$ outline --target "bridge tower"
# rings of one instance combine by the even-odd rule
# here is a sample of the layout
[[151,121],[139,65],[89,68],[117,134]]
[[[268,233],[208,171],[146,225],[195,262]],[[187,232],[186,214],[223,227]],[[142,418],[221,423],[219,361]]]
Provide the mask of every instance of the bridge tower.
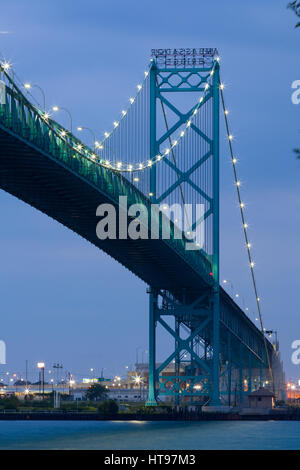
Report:
[[[219,88],[220,84],[218,59],[215,50],[192,50],[177,57],[178,52],[159,51],[153,51],[152,64],[150,68],[150,157],[153,161],[164,145],[169,145],[171,151],[163,163],[172,174],[167,187],[161,188],[157,165],[153,165],[150,171],[150,194],[152,202],[158,204],[178,202],[180,198],[182,204],[202,202],[204,209],[202,217],[189,225],[192,231],[200,223],[208,225],[205,231],[206,239],[200,251],[210,263],[210,277],[206,285],[202,286],[196,291],[185,287],[175,296],[162,289],[150,286],[148,291],[149,295],[149,393],[146,406],[157,406],[157,396],[164,394],[173,396],[174,403],[178,404],[183,400],[189,403],[195,403],[200,397],[209,401],[210,405],[220,406],[220,298],[219,275]],[[181,164],[172,150],[174,143],[174,136],[189,118],[189,141],[194,142],[186,148],[185,163]],[[159,325],[174,341],[174,349],[161,364],[157,364],[157,329]],[[184,109],[183,102],[194,96],[188,109]],[[174,120],[170,125],[167,117]],[[199,117],[193,121],[196,112]]]

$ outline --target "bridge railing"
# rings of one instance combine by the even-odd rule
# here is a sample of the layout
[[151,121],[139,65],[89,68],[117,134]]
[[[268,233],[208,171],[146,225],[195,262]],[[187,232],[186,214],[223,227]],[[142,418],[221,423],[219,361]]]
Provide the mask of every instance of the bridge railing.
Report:
[[[0,105],[0,126],[21,138],[28,144],[40,150],[45,156],[49,155],[73,172],[83,177],[104,193],[108,194],[118,205],[120,195],[128,196],[128,205],[135,204],[145,204],[150,215],[151,209],[151,201],[135,186],[125,177],[116,171],[105,167],[97,154],[49,116],[33,106],[7,74],[2,70],[8,84],[5,84],[5,92]],[[162,216],[162,223],[170,223],[170,239],[163,239],[163,242],[171,248],[211,285],[212,281],[210,276],[211,266],[210,262],[203,256],[199,250],[189,251],[185,250],[185,236],[181,239],[174,238],[175,227],[173,222]]]

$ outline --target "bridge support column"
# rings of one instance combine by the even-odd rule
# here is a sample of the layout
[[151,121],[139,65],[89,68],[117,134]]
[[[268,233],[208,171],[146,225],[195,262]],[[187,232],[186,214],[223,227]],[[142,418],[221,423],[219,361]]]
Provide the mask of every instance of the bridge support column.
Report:
[[220,301],[219,278],[219,193],[219,67],[217,63],[215,68],[215,72],[213,76],[213,161],[213,262],[212,273],[214,281],[213,294],[213,353],[212,376],[212,382],[213,388],[210,402],[210,406],[221,406],[220,393],[220,380],[219,365],[220,343]]
[[157,297],[157,293],[151,289],[149,293],[149,383],[148,398],[146,402],[146,406],[157,406],[156,395],[156,311]]

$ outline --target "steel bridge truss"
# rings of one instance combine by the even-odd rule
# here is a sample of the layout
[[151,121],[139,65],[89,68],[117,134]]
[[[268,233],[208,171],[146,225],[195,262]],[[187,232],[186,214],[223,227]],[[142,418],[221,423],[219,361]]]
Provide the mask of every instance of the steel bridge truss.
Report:
[[[150,70],[150,154],[152,159],[159,152],[162,145],[166,143],[172,144],[174,134],[193,113],[197,105],[193,105],[187,112],[183,112],[169,100],[168,95],[193,92],[203,93],[207,90],[205,86],[211,77],[211,82],[208,92],[204,93],[200,108],[211,101],[211,136],[204,129],[192,122],[189,129],[206,142],[207,146],[203,154],[199,153],[197,161],[183,169],[178,167],[175,159],[170,155],[162,163],[175,173],[176,177],[169,186],[160,192],[157,182],[157,168],[154,164],[150,172],[150,188],[153,202],[162,203],[184,184],[192,188],[198,198],[206,199],[206,207],[203,217],[192,225],[191,229],[208,218],[212,218],[212,253],[204,253],[210,261],[212,282],[206,289],[201,289],[197,292],[184,289],[176,294],[149,286],[149,393],[146,406],[156,406],[158,397],[171,396],[177,405],[181,402],[198,403],[209,402],[210,405],[231,405],[242,400],[244,394],[262,384],[267,363],[262,336],[245,315],[219,286],[219,84],[219,63],[215,62],[213,75],[208,68],[158,68],[154,62]],[[156,330],[159,325],[167,333],[175,345],[173,350],[160,365],[156,362],[157,338]],[[158,137],[157,110],[160,103],[163,110],[167,108],[177,117],[177,121],[169,127],[165,119],[166,130]],[[191,178],[211,159],[211,194],[197,182],[197,178]],[[235,308],[240,311],[233,314]]]

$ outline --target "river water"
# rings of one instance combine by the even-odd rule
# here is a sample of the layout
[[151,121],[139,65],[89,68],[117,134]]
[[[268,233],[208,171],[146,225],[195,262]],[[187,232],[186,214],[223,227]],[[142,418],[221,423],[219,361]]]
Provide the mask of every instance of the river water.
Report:
[[300,449],[300,421],[210,421],[188,422],[179,421],[175,422],[104,421],[0,421],[0,449],[93,449],[124,450],[150,449],[191,450],[200,449]]

